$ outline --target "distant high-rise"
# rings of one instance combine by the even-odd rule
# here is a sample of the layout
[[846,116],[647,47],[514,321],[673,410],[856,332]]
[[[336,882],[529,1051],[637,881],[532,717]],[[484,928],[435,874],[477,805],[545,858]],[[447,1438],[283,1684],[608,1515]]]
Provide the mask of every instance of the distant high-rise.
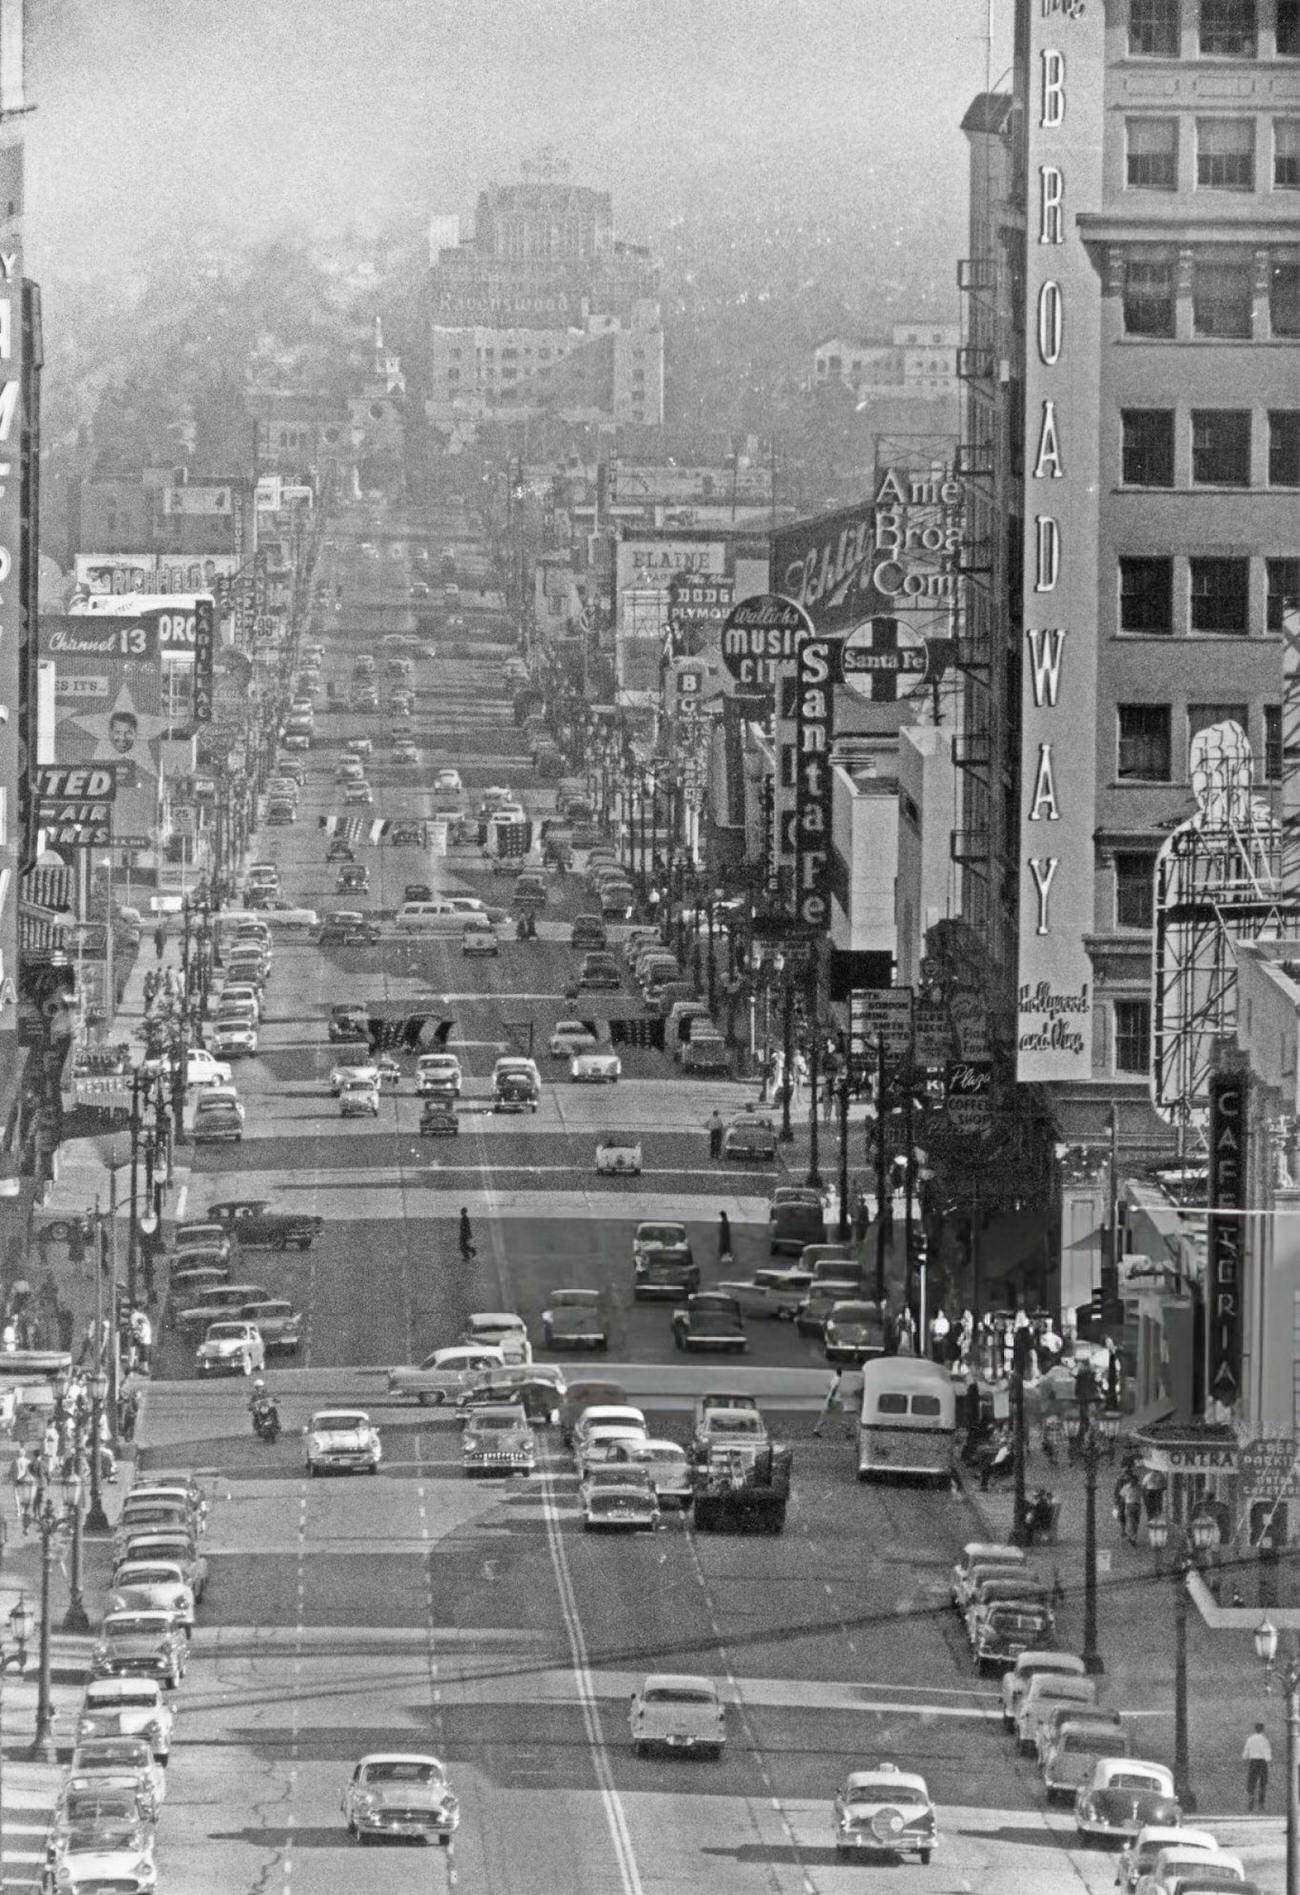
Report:
[[659,299],[659,266],[646,249],[615,240],[612,200],[607,193],[540,177],[517,185],[490,186],[479,195],[472,239],[441,248],[430,270],[429,299],[432,365],[430,404],[432,416],[546,409],[658,426],[663,418],[663,343]]

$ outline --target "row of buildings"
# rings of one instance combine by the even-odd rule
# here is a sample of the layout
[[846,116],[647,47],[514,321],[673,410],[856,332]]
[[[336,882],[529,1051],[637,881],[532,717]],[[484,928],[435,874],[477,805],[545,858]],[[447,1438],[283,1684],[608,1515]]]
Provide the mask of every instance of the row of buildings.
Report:
[[[586,742],[630,771],[654,807],[661,877],[685,856],[696,885],[747,890],[753,920],[750,977],[762,992],[771,963],[813,965],[825,1015],[878,1078],[885,1108],[924,1086],[926,1148],[900,1153],[927,1196],[950,1279],[988,1307],[1045,1301],[1073,1322],[1124,1323],[1138,1370],[1139,1421],[1192,1431],[1176,1465],[1195,1482],[1223,1471],[1221,1444],[1196,1446],[1196,1428],[1233,1421],[1243,1436],[1297,1437],[1300,1260],[1281,1206],[1295,1184],[1300,868],[1290,836],[1300,789],[1300,10],[1293,0],[1109,0],[1085,7],[1016,0],[1014,62],[1007,85],[975,97],[962,123],[970,151],[969,246],[954,263],[962,323],[929,342],[962,389],[957,433],[879,437],[872,486],[856,505],[810,521],[783,519],[757,466],[691,470],[618,464],[604,471],[515,467],[499,522],[535,555],[527,598],[544,669],[577,699],[597,649],[612,662],[611,703],[586,706]],[[900,361],[832,337],[816,356],[814,381],[894,385]]]

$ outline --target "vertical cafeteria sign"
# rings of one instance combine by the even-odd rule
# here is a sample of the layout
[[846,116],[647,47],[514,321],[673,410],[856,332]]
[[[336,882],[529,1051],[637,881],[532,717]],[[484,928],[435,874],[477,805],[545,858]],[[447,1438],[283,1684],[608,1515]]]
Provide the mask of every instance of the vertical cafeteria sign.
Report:
[[1095,379],[1099,344],[1099,289],[1079,231],[1078,216],[1101,202],[1102,0],[1029,0],[1027,146],[1029,194],[1026,241],[1025,524],[1017,1072],[1022,1081],[1081,1078],[1091,1071],[1092,970],[1083,939],[1093,926],[1093,841],[1096,768],[1096,622],[1098,463]]

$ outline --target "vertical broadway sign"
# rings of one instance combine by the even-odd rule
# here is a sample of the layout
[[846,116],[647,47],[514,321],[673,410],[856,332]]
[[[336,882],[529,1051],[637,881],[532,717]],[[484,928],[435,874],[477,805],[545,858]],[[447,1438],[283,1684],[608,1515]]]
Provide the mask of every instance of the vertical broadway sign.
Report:
[[830,749],[833,731],[832,686],[834,667],[831,640],[809,637],[800,643],[797,661],[794,839],[795,845],[795,920],[810,930],[826,931],[830,916],[830,854],[832,810]]
[[1209,1129],[1207,1276],[1206,1294],[1207,1364],[1206,1385],[1211,1398],[1231,1406],[1240,1396],[1243,1334],[1241,1279],[1244,1212],[1247,1206],[1247,1134],[1248,1078],[1244,1075],[1215,1072],[1209,1082]]
[[1100,339],[1097,279],[1080,234],[1080,215],[1100,204],[1104,8],[1026,6],[1030,95],[1026,131],[1030,199],[1025,254],[1027,329],[1023,454],[1026,477],[1023,632],[1017,1076],[1022,1081],[1079,1079],[1091,1073],[1092,968],[1084,943],[1092,928],[1096,768],[1098,432],[1096,374]]
[[23,493],[22,388],[24,347],[22,266],[15,226],[0,245],[0,1034],[10,1034],[16,1027],[18,941],[17,874],[24,842],[20,812],[29,767],[25,744],[32,727],[30,707],[23,705],[21,675],[26,657],[26,637],[20,581],[20,543]]

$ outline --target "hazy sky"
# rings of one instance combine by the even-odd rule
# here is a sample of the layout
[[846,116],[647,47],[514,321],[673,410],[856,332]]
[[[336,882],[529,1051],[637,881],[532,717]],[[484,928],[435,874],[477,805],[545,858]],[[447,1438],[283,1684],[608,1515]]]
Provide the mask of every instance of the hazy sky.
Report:
[[[570,163],[572,180],[613,190],[617,225],[630,237],[649,236],[696,199],[703,179],[734,181],[739,201],[755,176],[811,212],[891,209],[914,242],[951,241],[963,222],[965,145],[955,125],[985,75],[986,0],[526,0],[65,0],[28,0],[28,130],[27,251],[32,272],[130,263],[157,231],[213,216],[257,237],[272,230],[337,231],[350,221],[440,209],[468,213],[483,182],[518,178],[520,161],[549,143]],[[1010,0],[993,0],[1002,43]],[[992,53],[995,79],[1007,57],[1001,42]]]

